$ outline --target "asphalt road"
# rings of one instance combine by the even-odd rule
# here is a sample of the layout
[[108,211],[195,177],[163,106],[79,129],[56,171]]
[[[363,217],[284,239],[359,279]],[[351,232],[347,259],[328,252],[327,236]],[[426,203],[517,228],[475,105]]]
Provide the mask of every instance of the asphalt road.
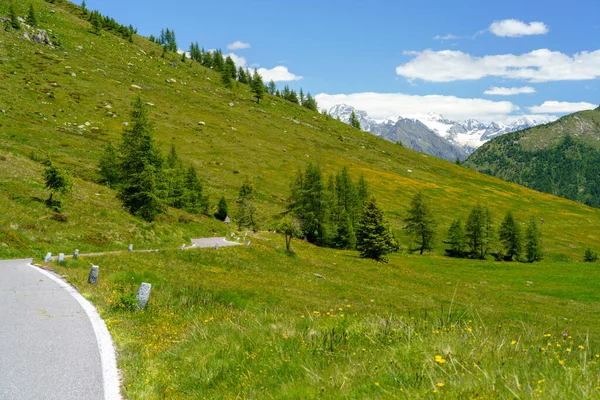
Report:
[[91,323],[86,313],[73,296],[44,274],[28,265],[32,260],[0,261],[0,400],[71,400],[104,400],[103,377],[99,346]]
[[216,243],[220,247],[225,246],[234,246],[242,244],[238,242],[233,242],[227,241],[225,237],[212,237],[214,238],[209,238],[191,239],[193,244],[191,248],[196,247],[214,247]]

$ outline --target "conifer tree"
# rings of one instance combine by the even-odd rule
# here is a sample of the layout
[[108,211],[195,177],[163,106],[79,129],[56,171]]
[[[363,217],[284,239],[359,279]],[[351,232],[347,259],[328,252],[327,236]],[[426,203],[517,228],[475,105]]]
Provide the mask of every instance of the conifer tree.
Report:
[[17,14],[14,7],[14,3],[13,5],[12,1],[9,7],[9,14],[8,18],[10,19],[10,23],[13,29],[19,30],[21,27]]
[[317,102],[312,96],[310,93],[311,92],[308,92],[305,99],[303,106],[313,111],[318,111],[318,106]]
[[493,230],[490,213],[487,207],[477,204],[471,212],[465,226],[465,237],[469,246],[471,253],[475,256],[481,259],[484,259],[491,246],[493,238]]
[[358,209],[360,212],[368,200],[370,196],[369,193],[368,185],[364,177],[365,176],[361,174],[357,185],[358,189],[357,191],[358,193]]
[[100,34],[99,33],[102,27],[102,22],[101,17],[98,11],[94,11],[91,13],[91,17],[90,21],[94,30],[95,35],[96,34]]
[[289,209],[299,221],[303,235],[309,242],[324,245],[327,243],[328,237],[327,227],[325,226],[326,204],[325,184],[324,184],[320,167],[317,165],[309,164],[306,169],[306,173],[299,172],[296,179],[292,185],[289,205]]
[[164,211],[164,207],[160,194],[158,182],[162,174],[163,161],[154,141],[153,126],[149,120],[147,108],[139,96],[133,103],[131,115],[132,122],[130,127],[125,127],[119,147],[120,158],[119,163],[121,178],[118,193],[118,197],[129,212],[147,221],[152,221],[158,215]]
[[61,207],[61,203],[53,198],[54,193],[56,192],[64,194],[68,193],[71,189],[72,185],[71,181],[64,171],[56,166],[49,160],[48,161],[44,173],[45,184],[46,188],[50,190],[50,195],[46,202],[47,206],[56,210],[59,211]]
[[588,247],[585,252],[584,255],[584,262],[596,262],[598,259],[598,254],[589,247]]
[[30,4],[28,14],[26,18],[26,23],[32,27],[37,27],[37,19],[33,5],[34,4]]
[[86,2],[87,1],[83,0],[81,4],[81,8],[84,15],[87,14],[87,10],[88,11],[86,6]]
[[267,87],[267,92],[272,95],[275,95],[277,88],[275,82],[271,79],[268,84]]
[[242,67],[239,67],[238,70],[238,81],[243,84],[248,84],[248,79],[247,75],[245,71]]
[[231,80],[234,81],[237,79],[237,71],[236,66],[232,58],[228,55],[225,60],[225,65],[224,69],[225,73],[229,74]]
[[387,262],[386,254],[393,252],[397,245],[388,224],[384,219],[383,212],[378,206],[373,196],[366,204],[360,217],[356,234],[357,240],[357,248],[360,252],[361,258],[371,258],[383,262]]
[[519,224],[515,220],[510,210],[505,216],[499,230],[499,238],[504,247],[507,256],[509,260],[520,257],[522,249],[522,245],[521,230]]
[[446,250],[449,255],[455,257],[462,257],[466,246],[465,237],[463,227],[462,220],[458,219],[452,222],[449,229],[446,243],[450,245],[450,249]]
[[352,110],[350,117],[349,124],[354,127],[358,129],[361,129],[360,122],[354,110]]
[[116,151],[110,142],[106,147],[103,155],[100,160],[99,165],[100,183],[104,184],[109,187],[114,188],[116,187],[120,180],[120,173],[118,156]]
[[203,193],[203,187],[197,175],[196,169],[192,166],[187,171],[185,178],[185,184],[187,200],[185,203],[184,209],[190,213],[199,214],[208,212],[208,198]]
[[254,190],[252,182],[247,176],[241,187],[237,201],[238,209],[237,217],[238,225],[238,229],[240,230],[245,227],[250,227],[254,231],[258,229],[256,217],[256,213],[253,202],[254,198]]
[[425,250],[432,250],[435,234],[435,228],[436,224],[428,205],[425,201],[422,192],[418,192],[413,198],[407,216],[404,220],[406,224],[405,229],[409,235],[413,236],[417,245],[417,248],[422,256]]
[[531,263],[535,261],[540,261],[543,257],[543,252],[541,246],[541,233],[537,226],[536,222],[534,217],[531,217],[526,233],[526,255],[527,261]]
[[260,101],[264,96],[264,85],[262,79],[262,77],[258,73],[256,69],[255,69],[252,77],[251,88],[252,92],[253,92],[256,99],[257,103],[260,103]]
[[222,196],[218,203],[217,210],[215,216],[218,220],[225,221],[225,220],[229,214],[228,205],[226,200],[224,196]]
[[305,96],[302,88],[300,88],[299,97],[299,104],[303,106],[305,106]]
[[212,52],[212,66],[214,70],[218,72],[222,72],[224,69],[225,63],[222,52],[220,49],[218,49]]
[[335,241],[336,247],[343,249],[354,249],[356,246],[357,240],[352,221],[350,217],[346,211],[342,209],[338,218]]

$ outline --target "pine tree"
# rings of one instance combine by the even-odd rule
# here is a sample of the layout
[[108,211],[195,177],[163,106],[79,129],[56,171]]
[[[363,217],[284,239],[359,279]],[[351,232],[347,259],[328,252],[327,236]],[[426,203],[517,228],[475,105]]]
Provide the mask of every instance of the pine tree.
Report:
[[245,71],[242,67],[239,67],[238,70],[238,81],[243,84],[248,84],[248,79],[247,75]]
[[29,26],[33,27],[37,27],[37,19],[33,5],[34,4],[30,4],[28,14],[26,18],[26,21]]
[[435,228],[436,224],[432,214],[427,204],[424,199],[422,192],[418,192],[413,198],[407,216],[404,220],[406,224],[405,229],[409,235],[413,236],[418,247],[417,248],[422,256],[425,250],[432,250],[435,234]]
[[125,128],[119,148],[120,157],[119,164],[121,176],[121,182],[119,186],[118,197],[129,212],[147,221],[151,221],[164,210],[157,181],[162,174],[163,161],[154,141],[153,127],[148,118],[148,110],[139,96],[133,103],[131,115],[132,122],[131,126]]
[[233,60],[229,55],[225,60],[225,64],[224,71],[229,74],[231,80],[234,81],[237,79],[237,71],[236,66]]
[[465,238],[472,254],[480,259],[484,259],[491,246],[493,238],[493,230],[490,213],[487,207],[477,204],[471,212],[465,226]]
[[541,246],[541,233],[538,228],[534,217],[531,217],[526,233],[526,255],[527,261],[531,263],[535,261],[540,261],[543,257],[543,252]]
[[197,175],[196,169],[192,166],[187,171],[185,178],[185,184],[187,199],[184,209],[189,212],[195,214],[208,213],[208,198],[203,193],[203,187]]
[[64,194],[68,193],[71,189],[72,185],[71,181],[64,171],[52,164],[52,162],[48,160],[44,173],[45,187],[50,190],[50,195],[46,202],[47,206],[56,210],[56,211],[60,211],[61,203],[53,198],[54,193],[56,192]]
[[222,72],[224,69],[225,63],[222,52],[220,49],[218,49],[212,52],[212,66],[214,70],[218,72]]
[[226,200],[224,196],[222,196],[218,203],[217,210],[215,216],[218,220],[225,221],[225,220],[229,214],[228,205]]
[[247,176],[241,187],[237,201],[238,209],[237,217],[238,225],[238,229],[241,230],[245,227],[250,227],[253,231],[257,231],[257,227],[256,213],[253,202],[254,198],[253,194],[254,190],[253,185],[250,179]]
[[100,34],[99,33],[102,27],[102,22],[101,17],[98,11],[93,11],[91,15],[91,19],[90,21],[94,30],[95,35],[96,34]]
[[87,1],[83,0],[81,4],[81,9],[84,15],[87,14],[88,11],[86,6],[86,2]]
[[354,127],[358,129],[361,129],[360,122],[354,110],[352,110],[349,121],[349,124]]
[[449,229],[446,243],[450,245],[450,249],[446,250],[449,255],[455,257],[462,257],[466,246],[465,237],[462,221],[458,219],[452,222]]
[[588,247],[585,252],[584,255],[584,262],[596,262],[598,259],[598,254],[589,247]]
[[14,3],[13,5],[12,1],[9,7],[9,17],[12,28],[17,30],[21,29],[21,26],[16,12],[14,8]]
[[272,95],[275,95],[277,88],[275,82],[272,80],[270,80],[267,87],[267,92]]
[[349,215],[345,210],[341,210],[338,220],[336,236],[335,241],[336,247],[343,249],[355,249],[357,241],[356,235],[354,231],[353,223]]
[[306,96],[306,98],[303,105],[304,107],[309,109],[313,111],[318,111],[318,106],[317,102],[312,96],[309,91]]
[[257,103],[260,103],[260,101],[264,96],[264,85],[262,79],[262,77],[258,73],[256,69],[255,68],[252,78],[251,89],[256,99]]
[[455,161],[455,164],[459,166],[462,166],[462,162],[461,162],[460,158],[457,157]]
[[373,196],[367,203],[364,208],[360,218],[356,234],[357,238],[357,248],[360,252],[361,258],[371,258],[383,262],[387,262],[386,254],[393,252],[397,245],[388,224],[384,219],[383,212],[378,206]]
[[109,187],[114,188],[116,187],[120,180],[120,173],[118,157],[117,152],[110,142],[106,147],[103,155],[98,165],[99,169],[100,179],[100,183],[104,184]]
[[507,256],[510,261],[513,257],[518,259],[521,255],[522,247],[521,230],[519,224],[515,220],[510,210],[505,216],[499,230],[499,238],[504,247]]

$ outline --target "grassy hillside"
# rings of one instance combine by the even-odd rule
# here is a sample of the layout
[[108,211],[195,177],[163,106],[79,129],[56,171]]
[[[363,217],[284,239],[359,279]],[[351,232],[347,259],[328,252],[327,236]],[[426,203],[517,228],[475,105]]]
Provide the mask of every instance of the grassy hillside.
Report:
[[[283,251],[284,241],[278,234],[259,232],[248,247],[109,255],[52,265],[97,306],[115,339],[123,378],[122,392],[129,399],[248,398],[426,398],[443,395],[447,398],[598,398],[600,344],[597,320],[599,310],[597,265],[579,263],[586,248],[599,244],[600,210],[544,194],[397,146],[271,95],[256,105],[247,86],[223,89],[219,74],[171,54],[163,60],[160,47],[137,35],[132,43],[104,31],[96,36],[75,5],[59,0],[54,4],[33,0],[40,23],[62,46],[53,48],[22,39],[22,32],[0,29],[0,119],[0,257],[39,256],[45,253],[123,249],[131,242],[137,248],[177,248],[188,238],[230,233],[229,227],[207,216],[196,216],[172,209],[154,223],[145,223],[123,211],[112,190],[97,184],[97,164],[106,143],[116,143],[129,116],[131,101],[139,95],[149,104],[159,147],[166,153],[174,143],[185,164],[196,166],[214,205],[223,194],[232,208],[245,175],[253,179],[262,226],[268,228],[285,207],[291,181],[309,162],[320,163],[325,173],[337,173],[346,165],[354,177],[363,174],[395,230],[401,228],[412,195],[422,189],[436,216],[439,233],[435,251],[421,257],[402,252],[391,255],[389,265],[358,258],[357,252],[318,248],[295,239],[292,254]],[[520,222],[543,218],[544,262],[529,264],[444,258],[443,237],[453,218],[466,218],[477,201],[488,204],[497,225],[509,209]],[[74,193],[63,197],[65,222],[42,203],[49,193],[43,188],[42,162],[48,156],[74,178]],[[141,282],[153,283],[152,296],[147,311],[133,312],[135,290]],[[101,267],[99,286],[88,286],[86,280],[90,261]],[[14,3],[20,15],[26,14],[26,4]],[[7,2],[1,2],[0,16],[7,15]],[[400,235],[404,249],[410,240]]]
[[[1,63],[0,107],[6,111],[0,115],[0,150],[5,160],[0,163],[3,176],[0,197],[2,208],[16,211],[1,215],[3,229],[0,252],[10,255],[66,251],[78,246],[83,251],[107,248],[133,241],[143,246],[180,243],[187,235],[199,235],[221,229],[204,218],[201,224],[177,223],[194,218],[174,211],[152,226],[135,220],[118,208],[113,192],[95,184],[97,163],[107,142],[116,143],[129,116],[130,102],[139,95],[152,105],[150,116],[156,127],[157,141],[165,153],[174,143],[182,159],[200,172],[213,203],[223,194],[232,205],[245,174],[253,179],[263,226],[268,227],[273,216],[284,208],[291,180],[309,162],[320,163],[325,173],[335,173],[346,164],[354,176],[364,175],[395,228],[400,228],[410,198],[421,189],[431,201],[443,231],[457,215],[465,218],[476,201],[488,203],[498,221],[509,208],[524,222],[532,215],[545,219],[545,244],[549,252],[578,259],[583,247],[594,242],[599,212],[487,177],[444,161],[405,149],[278,98],[269,96],[259,104],[255,103],[247,86],[239,85],[233,90],[221,88],[219,75],[196,64],[182,63],[175,54],[160,59],[161,49],[143,37],[135,36],[133,43],[104,31],[99,35],[92,33],[91,25],[79,16],[80,9],[60,0],[53,5],[43,1],[34,1],[41,27],[49,30],[62,47],[53,49],[21,38],[22,31],[1,31],[0,59]],[[45,197],[39,161],[47,155],[56,163],[70,170],[76,181],[74,194],[66,200],[65,212],[69,217],[69,223],[54,221],[39,199]],[[25,5],[15,4],[20,16],[26,13]],[[7,15],[7,3],[1,3],[0,15]]]
[[600,108],[592,111],[584,111],[566,116],[552,123],[501,136],[486,143],[470,156],[465,165],[487,174],[537,190],[563,197],[596,207],[600,207]]

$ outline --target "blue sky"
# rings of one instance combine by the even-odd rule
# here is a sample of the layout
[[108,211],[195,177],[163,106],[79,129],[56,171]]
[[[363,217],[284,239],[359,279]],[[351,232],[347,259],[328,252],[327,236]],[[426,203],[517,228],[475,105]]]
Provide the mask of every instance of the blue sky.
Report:
[[[428,112],[440,113],[452,119],[474,118],[507,122],[526,114],[543,120],[597,105],[600,73],[600,0],[561,1],[546,0],[412,1],[267,0],[214,2],[179,0],[168,2],[148,0],[87,0],[87,7],[113,17],[122,23],[134,25],[142,35],[158,34],[162,28],[174,28],[180,48],[187,49],[194,40],[207,49],[220,48],[226,53],[234,53],[236,62],[255,67],[268,79],[273,77],[279,86],[301,87],[317,96],[320,106],[327,107],[343,102],[364,110],[377,119],[394,116],[417,117]],[[227,46],[238,41],[250,47],[227,50]]]

